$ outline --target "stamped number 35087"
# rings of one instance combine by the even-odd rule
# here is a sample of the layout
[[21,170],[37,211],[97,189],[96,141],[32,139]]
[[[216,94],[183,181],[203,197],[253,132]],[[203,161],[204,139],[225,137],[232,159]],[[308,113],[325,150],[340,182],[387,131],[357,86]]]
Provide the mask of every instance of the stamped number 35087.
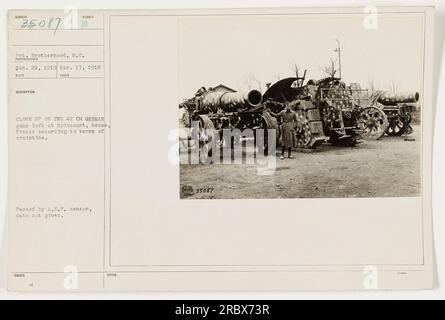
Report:
[[213,187],[208,187],[210,188],[200,188],[196,189],[196,193],[213,193],[214,189]]

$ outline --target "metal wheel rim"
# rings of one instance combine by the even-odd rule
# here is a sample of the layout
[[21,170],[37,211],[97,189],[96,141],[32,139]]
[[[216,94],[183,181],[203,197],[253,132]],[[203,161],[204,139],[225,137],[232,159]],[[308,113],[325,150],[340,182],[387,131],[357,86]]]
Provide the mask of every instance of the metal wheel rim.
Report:
[[367,108],[360,113],[358,119],[358,123],[359,129],[364,131],[362,134],[365,139],[373,139],[375,140],[381,138],[385,133],[388,127],[388,123],[385,114],[380,109],[374,108]]

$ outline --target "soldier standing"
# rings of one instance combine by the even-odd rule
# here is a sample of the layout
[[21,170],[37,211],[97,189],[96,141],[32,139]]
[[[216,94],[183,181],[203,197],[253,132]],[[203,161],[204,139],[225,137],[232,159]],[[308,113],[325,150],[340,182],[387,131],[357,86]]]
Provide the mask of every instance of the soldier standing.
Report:
[[296,144],[296,129],[298,130],[300,124],[298,120],[297,114],[291,109],[290,105],[286,105],[285,109],[280,112],[276,114],[269,110],[269,113],[276,118],[281,117],[283,122],[281,126],[282,150],[280,159],[282,160],[286,157],[284,157],[286,148],[288,152],[288,158],[293,159],[292,153],[292,149]]

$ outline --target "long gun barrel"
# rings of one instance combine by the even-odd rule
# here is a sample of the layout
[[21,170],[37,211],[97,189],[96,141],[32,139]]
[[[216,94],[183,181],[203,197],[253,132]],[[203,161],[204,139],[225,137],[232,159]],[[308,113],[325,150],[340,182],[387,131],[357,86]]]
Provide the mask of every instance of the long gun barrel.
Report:
[[262,94],[257,90],[253,90],[246,92],[239,92],[225,91],[221,90],[213,91],[209,90],[202,95],[202,108],[214,111],[220,109],[226,112],[234,112],[246,107],[256,107],[260,105],[262,101]]
[[416,103],[418,102],[420,98],[420,94],[419,93],[397,94],[393,94],[386,92],[379,96],[378,102],[385,106],[394,106],[398,104],[405,103]]

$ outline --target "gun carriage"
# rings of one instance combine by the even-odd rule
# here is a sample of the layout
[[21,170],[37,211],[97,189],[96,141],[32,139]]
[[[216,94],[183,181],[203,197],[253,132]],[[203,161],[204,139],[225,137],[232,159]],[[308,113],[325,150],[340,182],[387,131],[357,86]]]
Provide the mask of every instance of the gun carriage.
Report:
[[189,128],[193,128],[193,122],[198,123],[197,134],[199,141],[200,155],[202,155],[201,162],[205,162],[206,157],[211,156],[211,150],[212,146],[221,147],[228,143],[223,132],[225,130],[231,130],[232,132],[230,144],[233,145],[241,139],[243,133],[246,129],[250,129],[254,139],[258,138],[257,130],[261,129],[261,135],[265,141],[261,145],[267,155],[268,149],[268,130],[271,129],[278,131],[278,124],[276,119],[266,112],[265,113],[261,92],[257,90],[252,90],[245,92],[239,92],[222,85],[216,87],[207,89],[203,87],[197,91],[194,97],[181,103],[179,107],[183,110],[182,122],[185,127]]

